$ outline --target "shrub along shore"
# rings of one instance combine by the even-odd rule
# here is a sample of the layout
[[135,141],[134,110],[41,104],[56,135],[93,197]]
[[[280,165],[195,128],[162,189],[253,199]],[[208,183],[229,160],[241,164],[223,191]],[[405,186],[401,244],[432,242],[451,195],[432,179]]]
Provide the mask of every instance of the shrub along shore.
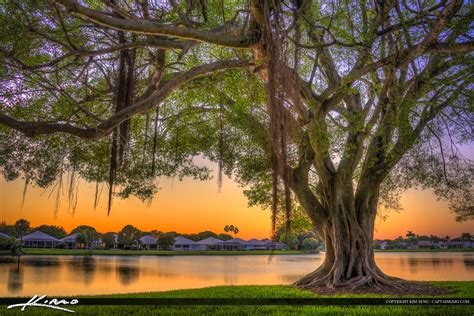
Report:
[[[80,306],[81,297],[73,297],[79,299],[79,304],[72,306],[64,306],[80,314],[105,315],[259,315],[263,314],[270,315],[312,315],[316,314],[333,315],[463,315],[472,315],[474,311],[473,305],[407,305],[372,305],[346,306],[332,305],[328,306],[306,305],[185,305],[166,306],[162,305],[147,306],[113,305],[91,306]],[[278,285],[274,286],[222,286],[197,289],[157,292],[94,296],[102,298],[218,298],[321,298],[325,297],[340,298],[416,298],[421,296],[408,295],[399,296],[368,294],[357,294],[320,295],[288,286]],[[438,298],[456,299],[471,298],[474,291],[474,281],[464,281],[462,282],[430,282],[437,286],[447,288],[451,293]],[[30,307],[23,313],[19,308],[10,310],[7,314],[18,315],[41,315],[60,314],[64,312],[43,308]],[[6,306],[0,306],[0,310],[6,310]]]

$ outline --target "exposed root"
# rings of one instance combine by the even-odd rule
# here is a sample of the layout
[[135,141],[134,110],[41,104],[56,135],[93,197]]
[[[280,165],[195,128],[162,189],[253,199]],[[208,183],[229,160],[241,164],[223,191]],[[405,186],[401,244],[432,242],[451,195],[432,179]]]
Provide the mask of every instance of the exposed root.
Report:
[[322,295],[341,294],[345,293],[350,294],[362,294],[366,293],[402,295],[403,294],[426,295],[444,295],[450,293],[444,288],[436,287],[429,283],[416,281],[407,281],[377,273],[373,273],[366,275],[356,277],[341,281],[334,281],[334,275],[330,274],[322,275],[324,271],[317,270],[294,283],[293,285],[299,288],[311,291]]

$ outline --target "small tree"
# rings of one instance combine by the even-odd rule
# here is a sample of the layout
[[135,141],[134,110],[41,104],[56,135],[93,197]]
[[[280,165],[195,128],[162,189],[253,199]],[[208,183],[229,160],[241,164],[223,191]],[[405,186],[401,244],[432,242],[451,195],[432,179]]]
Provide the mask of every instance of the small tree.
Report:
[[15,226],[15,231],[17,235],[20,239],[20,252],[22,252],[22,245],[23,237],[30,229],[30,222],[24,219],[21,219],[17,221],[16,222],[14,226]]
[[130,248],[134,245],[135,245],[139,248],[140,244],[139,237],[140,239],[141,232],[139,229],[131,225],[127,225],[123,227],[123,228],[118,234],[118,243],[123,245],[124,249],[126,248]]
[[161,234],[157,242],[160,250],[161,249],[166,250],[170,250],[173,246],[175,242],[175,238],[173,235],[173,234],[168,233],[164,233],[162,234]]
[[115,248],[116,244],[116,234],[113,232],[108,232],[104,234],[103,235],[102,240],[105,245],[105,247],[109,249],[111,248]]

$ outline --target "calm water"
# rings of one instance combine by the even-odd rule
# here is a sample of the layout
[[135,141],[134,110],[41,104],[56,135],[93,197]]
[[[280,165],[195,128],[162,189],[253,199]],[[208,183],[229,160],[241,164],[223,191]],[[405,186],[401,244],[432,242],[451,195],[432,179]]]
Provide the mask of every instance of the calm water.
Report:
[[[95,256],[91,258],[80,256],[24,256],[19,269],[17,269],[16,259],[11,257],[0,257],[0,296],[28,296],[36,294],[59,295],[117,293],[160,291],[175,289],[196,288],[218,285],[281,284],[289,284],[305,274],[314,270],[322,261],[324,254],[309,255],[259,256],[177,256],[168,257],[148,256],[129,257],[125,256]],[[402,278],[414,280],[474,280],[474,253],[376,253],[377,263],[385,273]]]

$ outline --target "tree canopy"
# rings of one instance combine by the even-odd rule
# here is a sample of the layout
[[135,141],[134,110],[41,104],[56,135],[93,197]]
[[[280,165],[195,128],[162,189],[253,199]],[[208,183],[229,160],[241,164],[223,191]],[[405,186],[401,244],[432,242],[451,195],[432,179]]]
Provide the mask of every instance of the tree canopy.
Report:
[[[461,147],[473,140],[473,4],[463,0],[379,1],[276,0],[186,1],[117,0],[111,1],[73,0],[26,1],[5,0],[0,10],[0,78],[3,89],[0,93],[0,167],[6,179],[25,178],[25,188],[31,181],[42,187],[55,185],[58,191],[68,185],[70,203],[74,209],[77,177],[93,182],[109,184],[109,206],[114,195],[124,198],[134,195],[146,201],[157,192],[157,177],[169,176],[209,179],[209,170],[194,163],[193,157],[203,156],[218,163],[220,185],[223,172],[233,176],[243,186],[250,203],[271,207],[276,221],[276,213],[282,209],[290,219],[294,201],[302,207],[334,256],[373,257],[368,240],[373,240],[373,222],[379,206],[396,207],[400,192],[414,186],[433,189],[438,197],[449,200],[458,220],[472,219],[474,215],[472,191],[473,165]],[[320,271],[335,273],[325,283],[339,284],[343,278],[384,283],[384,277],[363,274],[377,270],[373,262],[365,271],[364,264],[344,259],[344,265],[324,264]],[[346,241],[351,247],[333,244],[336,239]]]

